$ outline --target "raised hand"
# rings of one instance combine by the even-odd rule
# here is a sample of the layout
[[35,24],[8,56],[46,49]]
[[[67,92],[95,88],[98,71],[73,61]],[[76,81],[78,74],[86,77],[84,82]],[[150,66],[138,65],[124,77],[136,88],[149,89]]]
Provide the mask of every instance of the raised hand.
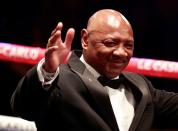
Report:
[[68,29],[64,42],[62,41],[61,37],[61,33],[63,25],[62,22],[59,22],[55,29],[53,30],[49,39],[48,40],[47,46],[45,54],[45,62],[43,66],[43,67],[47,72],[51,72],[51,73],[56,71],[59,65],[64,63],[66,59],[69,55],[71,51],[71,45],[74,37],[75,31],[73,28]]

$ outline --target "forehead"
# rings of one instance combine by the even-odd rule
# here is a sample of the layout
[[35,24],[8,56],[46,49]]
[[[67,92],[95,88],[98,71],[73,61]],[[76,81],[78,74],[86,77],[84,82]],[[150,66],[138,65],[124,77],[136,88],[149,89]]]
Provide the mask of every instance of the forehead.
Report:
[[125,23],[121,22],[118,18],[117,20],[116,17],[112,16],[107,16],[108,18],[103,21],[104,20],[99,21],[93,25],[91,25],[91,26],[88,30],[87,28],[88,32],[97,33],[108,34],[108,35],[111,34],[115,36],[124,36],[122,35],[129,36],[133,36],[133,33],[132,28]]
[[123,31],[122,33],[118,32],[105,32],[96,30],[92,30],[94,31],[89,32],[89,36],[92,36],[89,38],[98,39],[110,39],[121,40],[134,41],[134,39],[132,35],[127,32]]

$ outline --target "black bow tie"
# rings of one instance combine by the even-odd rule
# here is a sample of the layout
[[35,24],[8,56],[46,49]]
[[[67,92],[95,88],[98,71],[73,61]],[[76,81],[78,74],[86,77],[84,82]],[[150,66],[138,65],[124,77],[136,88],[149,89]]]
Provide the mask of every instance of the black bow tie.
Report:
[[99,78],[98,76],[98,81],[104,86],[108,86],[115,89],[118,89],[120,84],[123,83],[124,79],[124,77],[120,77],[117,79],[110,79],[104,76],[100,76]]

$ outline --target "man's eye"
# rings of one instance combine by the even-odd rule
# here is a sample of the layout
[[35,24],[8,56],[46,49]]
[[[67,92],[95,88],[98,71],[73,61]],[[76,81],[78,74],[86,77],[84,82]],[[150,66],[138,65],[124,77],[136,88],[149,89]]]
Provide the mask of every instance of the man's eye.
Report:
[[133,49],[134,48],[133,44],[129,43],[125,43],[125,47],[128,49]]
[[105,41],[101,42],[106,46],[108,47],[112,47],[116,45],[117,45],[117,43],[113,41]]

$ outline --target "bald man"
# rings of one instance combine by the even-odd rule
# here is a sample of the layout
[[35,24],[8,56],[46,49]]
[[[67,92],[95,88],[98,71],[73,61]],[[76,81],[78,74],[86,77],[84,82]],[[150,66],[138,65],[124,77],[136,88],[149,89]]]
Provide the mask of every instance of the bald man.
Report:
[[[125,17],[120,12],[110,9],[104,9],[98,11],[91,16],[88,21],[87,28],[81,30],[81,43],[83,50],[81,51],[71,51],[71,46],[75,31],[73,28],[68,29],[64,42],[61,38],[61,34],[63,23],[59,22],[55,29],[52,32],[47,44],[45,55],[45,57],[22,78],[12,96],[11,103],[12,108],[15,114],[29,120],[35,121],[38,131],[120,131],[149,131],[152,126],[154,119],[161,118],[165,118],[173,123],[178,120],[178,94],[158,90],[153,88],[150,82],[145,77],[133,73],[123,72],[124,69],[128,64],[133,54],[134,46],[134,40],[132,27]],[[161,121],[157,122],[160,126]]]

